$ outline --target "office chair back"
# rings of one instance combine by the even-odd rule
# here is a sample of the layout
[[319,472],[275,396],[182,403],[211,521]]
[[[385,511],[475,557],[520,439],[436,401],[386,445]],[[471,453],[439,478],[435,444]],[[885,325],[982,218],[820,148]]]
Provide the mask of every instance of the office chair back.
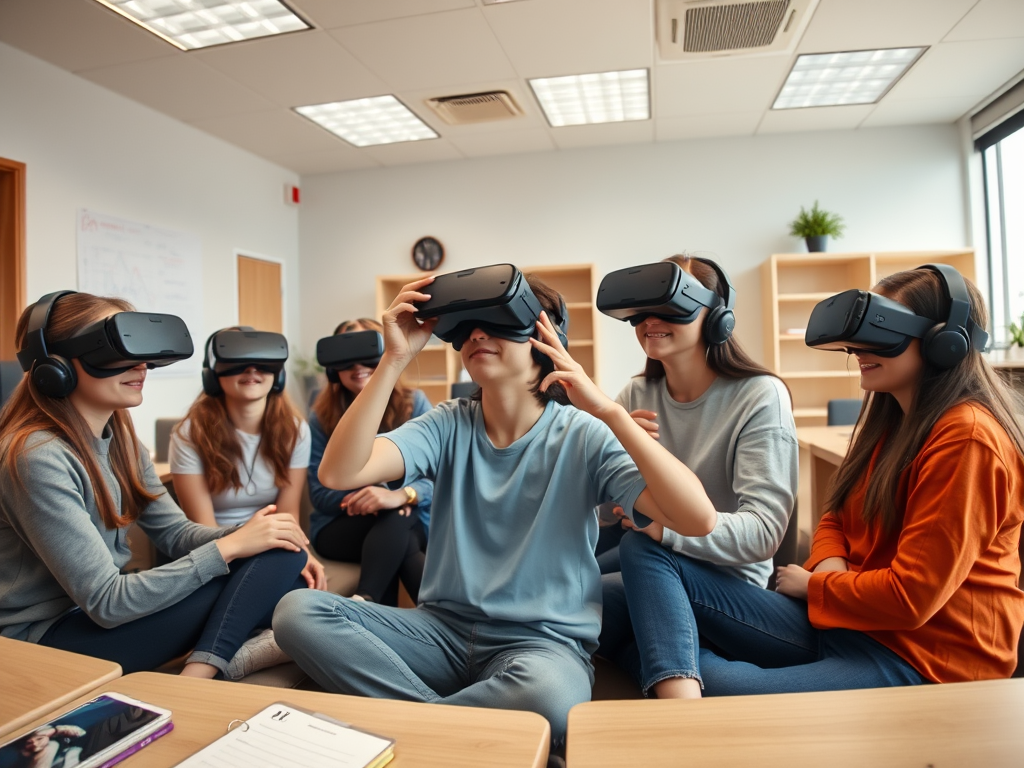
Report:
[[21,379],[23,374],[20,364],[16,361],[0,361],[0,407],[6,402]]
[[157,463],[168,462],[168,457],[169,445],[172,431],[174,427],[181,419],[179,418],[157,418],[155,426],[155,460]]
[[842,399],[833,399],[828,401],[827,408],[827,426],[836,426],[855,425],[858,419],[862,405],[862,400],[859,398],[846,398]]

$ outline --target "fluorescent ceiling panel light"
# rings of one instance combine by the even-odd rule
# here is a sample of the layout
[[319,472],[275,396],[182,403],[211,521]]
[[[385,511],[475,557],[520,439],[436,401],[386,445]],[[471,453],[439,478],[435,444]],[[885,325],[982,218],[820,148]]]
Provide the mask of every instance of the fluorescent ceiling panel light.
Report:
[[640,120],[647,120],[650,116],[648,69],[631,70],[535,79],[529,81],[550,125],[554,127]]
[[924,47],[888,49],[799,55],[772,107],[777,110],[797,108],[876,103],[924,52]]
[[329,131],[358,147],[433,139],[440,137],[394,96],[388,95],[376,97],[308,106],[296,107],[295,111],[320,125]]
[[95,0],[183,50],[191,50],[312,28],[278,0]]

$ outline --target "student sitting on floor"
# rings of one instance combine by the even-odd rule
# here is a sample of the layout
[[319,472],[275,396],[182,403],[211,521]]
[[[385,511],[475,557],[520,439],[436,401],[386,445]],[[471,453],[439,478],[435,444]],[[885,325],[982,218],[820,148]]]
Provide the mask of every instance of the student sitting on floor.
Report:
[[[621,544],[625,584],[637,642],[652,644],[643,664],[643,688],[661,697],[689,697],[881,687],[1008,677],[1014,670],[1024,611],[1018,551],[1024,508],[1024,443],[1019,404],[980,353],[987,341],[985,308],[979,291],[947,265],[930,265],[884,278],[872,292],[849,290],[817,305],[807,326],[807,343],[854,354],[860,366],[862,388],[870,393],[850,449],[829,491],[827,512],[816,530],[807,569],[793,564],[779,568],[776,593],[730,577],[714,565],[675,555],[644,536],[629,534]],[[681,583],[690,601],[679,636],[667,637],[668,625],[650,597],[671,594]]]
[[[378,484],[349,491],[332,490],[321,484],[317,475],[326,445],[338,422],[365,386],[376,365],[372,360],[338,369],[327,367],[328,384],[313,403],[309,424],[312,437],[312,453],[308,471],[310,495],[314,510],[310,518],[310,537],[317,552],[325,558],[361,564],[359,580],[354,595],[375,602],[397,606],[397,576],[414,602],[417,598],[422,578],[433,484],[424,478],[394,491]],[[432,405],[420,389],[411,390],[399,382],[394,387],[379,426],[380,434],[389,431],[430,410]],[[371,319],[341,322],[334,335],[364,331],[381,332],[381,324]]]
[[[314,584],[307,567],[306,540],[294,519],[266,507],[237,529],[210,528],[190,522],[164,491],[148,455],[136,438],[127,408],[140,405],[148,366],[163,365],[191,356],[193,346],[183,323],[174,316],[135,313],[125,301],[61,291],[44,297],[22,314],[15,331],[25,375],[0,414],[0,632],[4,636],[114,661],[127,673],[154,669],[192,649],[182,675],[238,678],[261,663],[259,642],[243,645],[254,629],[268,626],[277,602],[285,592]],[[131,555],[126,539],[135,523],[175,561],[142,573],[120,573]],[[124,350],[121,339],[132,339],[133,352]]]
[[715,526],[714,506],[697,498],[700,481],[596,387],[563,347],[565,307],[558,293],[512,269],[503,279],[513,298],[495,310],[516,314],[518,325],[484,322],[475,314],[445,336],[461,353],[463,364],[480,388],[480,397],[448,402],[378,438],[378,426],[399,376],[437,328],[437,318],[418,323],[415,302],[428,302],[431,277],[405,285],[384,315],[385,353],[371,379],[336,427],[321,462],[320,479],[329,486],[349,487],[397,481],[404,485],[424,477],[435,480],[430,539],[419,608],[404,610],[326,595],[281,602],[273,620],[280,644],[316,681],[331,691],[404,700],[538,711],[550,721],[555,748],[564,745],[568,709],[589,699],[594,676],[590,661],[600,627],[600,577],[594,553],[597,504],[616,499],[641,526],[648,517],[687,535],[705,535]]

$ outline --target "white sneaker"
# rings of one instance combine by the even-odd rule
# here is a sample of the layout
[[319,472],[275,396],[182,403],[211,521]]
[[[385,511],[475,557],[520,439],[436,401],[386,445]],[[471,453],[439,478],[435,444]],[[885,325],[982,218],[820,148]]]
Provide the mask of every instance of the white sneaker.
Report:
[[290,659],[276,643],[272,629],[267,629],[246,641],[239,649],[229,663],[223,675],[226,679],[236,681],[259,670],[290,661]]

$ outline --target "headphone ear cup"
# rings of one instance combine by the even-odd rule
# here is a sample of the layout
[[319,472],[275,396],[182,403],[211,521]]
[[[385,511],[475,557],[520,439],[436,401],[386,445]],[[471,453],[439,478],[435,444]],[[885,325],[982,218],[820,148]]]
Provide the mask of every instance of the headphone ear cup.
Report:
[[935,366],[942,369],[953,368],[968,356],[970,349],[970,343],[966,336],[958,330],[946,330],[948,324],[942,323],[934,326],[928,331],[922,341],[922,354],[926,361]]
[[340,383],[340,378],[339,373],[336,369],[326,368],[325,372],[328,383]]
[[274,383],[271,389],[271,393],[280,393],[285,389],[286,383],[286,372],[283,367],[276,375]]
[[203,368],[202,373],[202,380],[203,390],[206,395],[213,397],[220,395],[223,391],[214,370],[210,368]]
[[710,345],[717,346],[725,343],[731,337],[735,323],[734,312],[722,306],[718,306],[709,310],[704,326],[704,339]]
[[65,398],[73,392],[77,383],[77,375],[73,367],[66,361],[60,358],[48,357],[41,362],[33,366],[31,375],[33,383],[41,394],[53,398]]

